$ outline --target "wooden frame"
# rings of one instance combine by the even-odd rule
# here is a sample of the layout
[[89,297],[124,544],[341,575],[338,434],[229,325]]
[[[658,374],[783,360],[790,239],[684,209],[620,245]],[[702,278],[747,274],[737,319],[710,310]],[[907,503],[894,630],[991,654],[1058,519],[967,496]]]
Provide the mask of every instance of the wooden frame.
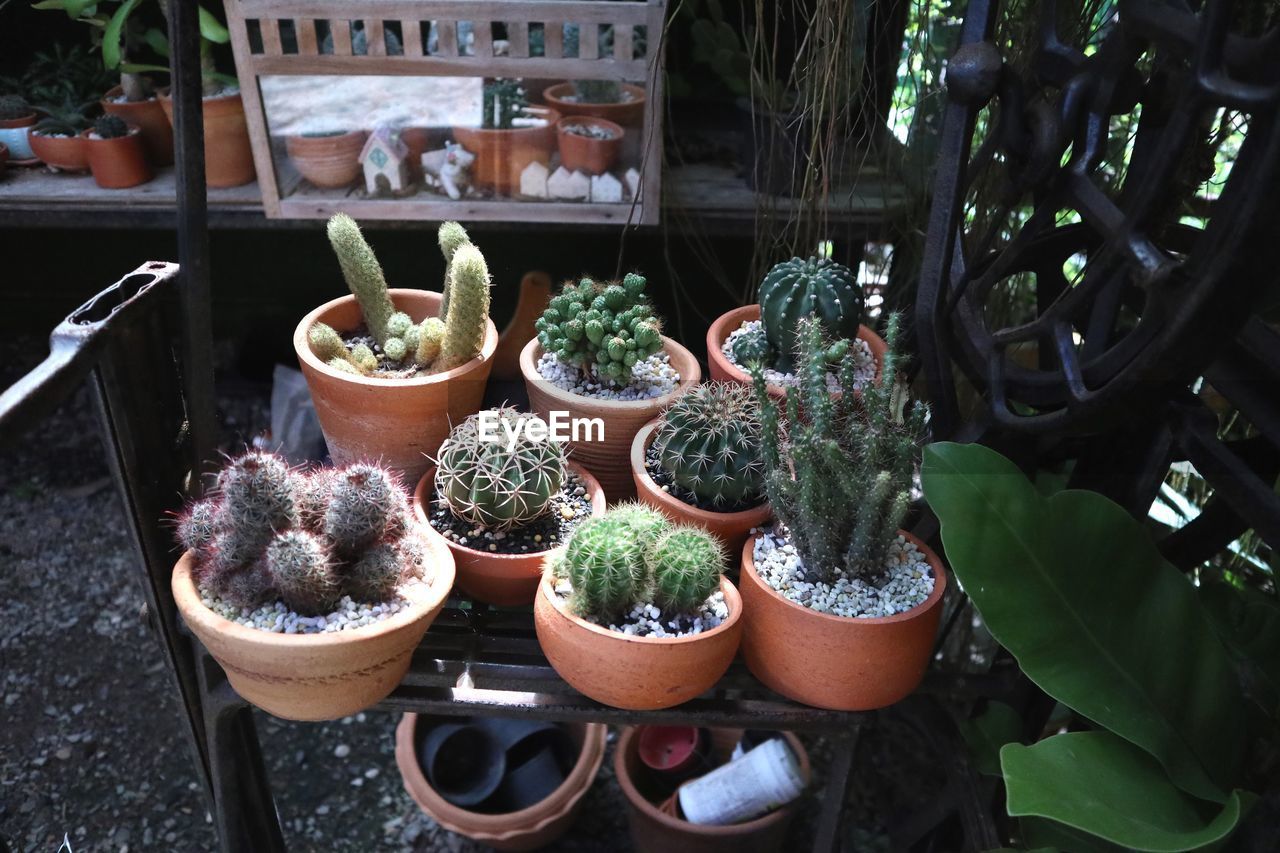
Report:
[[[655,224],[659,221],[662,148],[662,51],[666,0],[346,0],[224,0],[264,209],[268,218],[325,218],[341,210],[359,219],[524,221],[580,223]],[[614,79],[644,85],[646,98],[639,151],[640,190],[637,198],[619,203],[465,198],[458,200],[422,193],[406,198],[369,198],[359,189],[319,190],[281,196],[282,176],[272,152],[259,78],[264,75],[360,75]],[[579,57],[564,56],[562,24],[579,25]],[[493,56],[492,26],[495,22],[507,25],[508,55]],[[599,28],[613,26],[613,55],[596,58]],[[530,24],[543,25],[544,56],[529,56]],[[474,40],[471,51],[459,50],[457,23],[473,22]],[[386,24],[398,25],[403,54],[389,55]],[[352,24],[365,28],[366,53],[353,53]],[[644,56],[636,55],[635,28],[644,26],[648,44]],[[333,53],[321,53],[320,27],[332,35]],[[427,36],[433,21],[437,29],[436,52],[427,51]],[[281,27],[291,28],[296,50],[287,50]]]

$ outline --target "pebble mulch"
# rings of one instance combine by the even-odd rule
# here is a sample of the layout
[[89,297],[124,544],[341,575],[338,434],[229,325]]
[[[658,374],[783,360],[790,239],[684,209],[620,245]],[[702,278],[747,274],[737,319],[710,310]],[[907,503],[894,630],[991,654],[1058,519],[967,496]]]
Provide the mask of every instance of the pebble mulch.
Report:
[[225,618],[243,625],[274,633],[295,634],[331,633],[363,627],[383,620],[399,612],[410,604],[399,595],[393,600],[382,603],[356,602],[344,595],[332,613],[315,616],[305,616],[288,609],[284,603],[279,601],[250,610],[238,607],[207,593],[202,589],[202,601],[209,608]]
[[730,513],[743,511],[759,506],[763,500],[740,502],[728,505],[716,505],[712,501],[701,499],[691,491],[677,484],[673,476],[660,463],[657,451],[651,445],[646,451],[646,470],[650,477],[661,489],[684,503],[705,511]]
[[[855,377],[855,388],[860,389],[875,379],[876,365],[868,344],[860,338],[856,338],[852,343],[851,350],[856,358]],[[722,352],[729,362],[745,371],[747,367],[738,363],[733,350],[733,344],[743,335],[760,329],[762,325],[759,320],[748,320],[728,336],[722,346]],[[771,368],[765,368],[764,376],[767,383],[785,387],[796,385],[798,381],[795,373],[778,371]],[[828,389],[833,392],[840,391],[839,377],[833,372],[828,372],[826,378]]]
[[670,364],[669,356],[664,352],[659,352],[635,364],[632,369],[632,378],[628,385],[619,388],[600,380],[593,364],[588,375],[572,365],[565,365],[552,353],[545,353],[540,357],[537,368],[540,375],[560,389],[577,395],[599,399],[626,401],[633,401],[659,398],[674,391],[682,378]]
[[[722,591],[716,591],[693,614],[681,614],[671,618],[664,618],[659,608],[651,601],[637,603],[621,622],[602,626],[623,634],[642,637],[670,638],[692,636],[717,627],[729,616],[728,609]],[[558,605],[563,608],[570,606],[568,600],[572,595],[572,586],[567,579],[556,578],[554,590],[559,600]]]
[[591,516],[591,505],[585,485],[578,475],[570,471],[561,492],[552,499],[547,513],[531,523],[505,531],[492,530],[457,517],[441,501],[434,501],[428,519],[434,529],[453,542],[473,549],[502,554],[518,554],[543,552],[563,544],[579,523]]

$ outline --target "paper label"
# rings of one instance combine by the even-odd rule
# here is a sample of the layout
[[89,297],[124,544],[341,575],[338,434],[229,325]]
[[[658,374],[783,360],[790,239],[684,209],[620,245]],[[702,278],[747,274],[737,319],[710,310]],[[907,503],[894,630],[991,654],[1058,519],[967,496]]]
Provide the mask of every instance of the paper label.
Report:
[[741,757],[681,786],[678,793],[681,808],[686,819],[692,823],[707,825],[727,825],[749,820],[792,801],[800,795],[804,787],[798,761],[785,741],[779,737],[761,744]]

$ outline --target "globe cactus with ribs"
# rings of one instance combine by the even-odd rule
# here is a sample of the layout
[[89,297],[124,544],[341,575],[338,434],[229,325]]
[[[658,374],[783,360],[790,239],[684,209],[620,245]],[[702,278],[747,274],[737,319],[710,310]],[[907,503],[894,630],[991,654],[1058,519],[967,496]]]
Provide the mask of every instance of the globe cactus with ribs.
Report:
[[743,507],[759,502],[763,494],[762,432],[759,407],[750,388],[739,383],[711,382],[696,386],[676,400],[663,414],[655,432],[652,446],[661,467],[672,476],[676,484],[716,508]]
[[585,374],[593,370],[598,377],[614,385],[624,385],[629,381],[634,364],[662,350],[661,324],[645,294],[646,279],[632,272],[619,283],[601,283],[585,277],[576,284],[566,283],[536,322],[539,342],[545,352],[554,354],[562,363],[574,365]]
[[[762,328],[776,370],[789,373],[795,371],[798,346],[797,326],[802,318],[814,317],[827,337],[838,339],[856,339],[865,309],[865,297],[853,270],[828,258],[815,256],[807,259],[795,258],[775,265],[762,281],[759,292]],[[751,361],[735,349],[735,355],[744,366]],[[757,340],[748,345],[755,350],[763,349]],[[832,354],[831,360],[838,360],[838,354]]]

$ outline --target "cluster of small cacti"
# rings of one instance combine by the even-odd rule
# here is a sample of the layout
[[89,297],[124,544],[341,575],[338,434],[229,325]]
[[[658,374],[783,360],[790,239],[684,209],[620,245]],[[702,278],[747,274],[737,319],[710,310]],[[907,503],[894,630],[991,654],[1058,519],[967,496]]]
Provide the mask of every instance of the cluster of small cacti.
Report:
[[128,124],[119,116],[112,114],[104,114],[95,120],[93,126],[93,134],[101,139],[114,139],[127,136],[130,132]]
[[[327,232],[349,288],[357,300],[370,335],[393,368],[414,366],[423,373],[439,373],[468,362],[480,353],[485,337],[490,301],[490,279],[486,261],[460,224],[448,221],[439,228],[439,243],[446,262],[446,275],[440,317],[427,317],[419,325],[393,305],[380,264],[354,220],[342,213],[330,219]],[[372,348],[362,344],[348,348],[340,333],[326,324],[316,322],[307,333],[313,353],[333,369],[366,376],[376,372],[381,362]]]
[[515,119],[521,117],[528,106],[527,94],[519,80],[498,78],[484,85],[482,95],[482,129],[512,129]]
[[235,606],[250,609],[277,599],[302,616],[330,613],[344,594],[361,603],[387,601],[402,581],[423,575],[426,554],[404,490],[393,474],[378,466],[359,462],[340,470],[294,471],[277,455],[254,451],[232,459],[220,473],[212,497],[190,504],[177,522],[177,538],[196,558],[195,578],[201,589]]
[[[775,265],[762,281],[759,292],[762,325],[767,347],[762,347],[758,341],[742,344],[742,352],[735,346],[734,354],[741,365],[751,364],[752,354],[763,355],[778,371],[795,372],[798,341],[797,325],[802,318],[811,317],[818,321],[824,334],[832,338],[849,340],[857,337],[865,306],[865,297],[853,270],[826,257],[812,257],[808,259],[795,258]],[[843,357],[835,353],[834,360]]]
[[9,94],[0,96],[0,120],[11,120],[20,119],[31,115],[33,110],[29,103],[20,95]]
[[573,84],[574,93],[579,103],[594,104],[616,104],[622,101],[623,90],[619,81],[613,80],[575,80]]
[[535,324],[539,341],[544,351],[555,355],[562,363],[574,365],[584,372],[594,365],[598,377],[614,384],[623,385],[630,379],[633,365],[662,349],[661,324],[644,292],[646,279],[631,272],[619,283],[599,283],[585,276],[576,284],[567,282]]
[[[560,492],[566,477],[565,452],[561,442],[529,440],[522,421],[537,416],[521,413],[511,408],[501,408],[490,412],[473,415],[454,428],[439,450],[435,480],[436,493],[455,516],[493,530],[505,530],[531,523],[546,514],[554,497]],[[481,417],[495,416],[499,424],[496,429],[497,440],[482,435]],[[516,436],[513,445],[508,438],[509,433]]]
[[837,367],[842,394],[832,395],[827,387],[828,349],[820,323],[804,318],[798,325],[798,385],[788,388],[785,419],[767,392],[761,368],[753,368],[753,388],[762,413],[766,495],[805,564],[806,581],[834,582],[837,572],[873,580],[882,573],[884,560],[908,512],[919,442],[924,436],[927,407],[907,401],[896,380],[899,319],[895,314],[888,319],[882,384],[862,387],[860,396],[855,390],[855,359],[848,351]]
[[570,606],[577,614],[605,625],[625,615],[634,605],[650,600],[668,616],[692,613],[718,589],[725,555],[722,544],[701,527],[673,525],[661,513],[637,503],[625,503],[580,524],[568,541],[556,571],[568,580],[573,590]]
[[759,407],[750,388],[739,383],[711,382],[694,386],[665,411],[655,432],[652,446],[662,467],[671,474],[676,484],[717,507],[738,507],[758,502],[763,494],[762,430]]

